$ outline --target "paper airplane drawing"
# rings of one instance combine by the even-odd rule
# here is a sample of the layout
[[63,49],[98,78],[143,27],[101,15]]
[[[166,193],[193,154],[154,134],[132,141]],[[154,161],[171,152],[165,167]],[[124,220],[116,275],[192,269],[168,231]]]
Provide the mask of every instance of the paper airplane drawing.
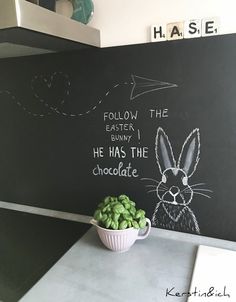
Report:
[[132,79],[132,84],[133,86],[131,91],[130,100],[133,100],[141,95],[154,91],[164,89],[176,87],[178,87],[178,85],[171,83],[155,80],[147,78],[134,75],[131,75]]

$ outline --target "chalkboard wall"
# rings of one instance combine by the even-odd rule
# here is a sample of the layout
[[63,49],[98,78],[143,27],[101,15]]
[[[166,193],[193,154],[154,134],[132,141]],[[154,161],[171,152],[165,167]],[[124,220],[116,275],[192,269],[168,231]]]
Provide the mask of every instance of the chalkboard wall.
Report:
[[0,63],[0,200],[13,202],[89,215],[93,214],[96,204],[106,195],[128,194],[141,207],[145,209],[154,226],[227,239],[236,240],[236,224],[235,220],[236,206],[235,196],[236,190],[236,84],[236,35],[205,38],[102,49],[85,49],[74,52],[3,60]]

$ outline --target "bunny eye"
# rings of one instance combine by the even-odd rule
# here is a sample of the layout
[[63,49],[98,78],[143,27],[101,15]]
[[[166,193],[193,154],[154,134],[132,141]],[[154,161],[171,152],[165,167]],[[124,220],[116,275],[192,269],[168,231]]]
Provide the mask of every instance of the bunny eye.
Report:
[[166,183],[167,179],[165,175],[163,175],[162,178],[162,182],[165,183]]
[[188,177],[186,176],[182,178],[183,185],[188,185]]

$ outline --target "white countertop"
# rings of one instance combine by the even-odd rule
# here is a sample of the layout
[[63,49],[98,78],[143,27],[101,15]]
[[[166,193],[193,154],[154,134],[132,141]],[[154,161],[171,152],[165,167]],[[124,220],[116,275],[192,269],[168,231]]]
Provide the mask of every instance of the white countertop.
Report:
[[111,302],[141,302],[145,301],[150,302],[175,302],[177,301],[184,302],[188,301],[186,297],[173,297],[165,293],[174,287],[173,292],[186,292],[189,288],[196,254],[198,245],[205,245],[234,250],[236,250],[236,242],[222,240],[153,228],[148,238],[142,241],[137,241],[133,247],[127,252],[123,253],[114,253],[104,248],[97,235],[94,226],[66,253],[20,301],[23,302],[49,302],[53,301],[62,302]]

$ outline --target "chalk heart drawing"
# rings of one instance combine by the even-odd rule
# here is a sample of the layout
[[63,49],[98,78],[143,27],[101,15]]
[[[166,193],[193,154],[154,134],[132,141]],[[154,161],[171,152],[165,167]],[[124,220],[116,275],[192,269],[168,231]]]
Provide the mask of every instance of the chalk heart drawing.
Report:
[[35,75],[31,81],[31,85],[32,91],[36,99],[37,99],[47,107],[51,107],[51,109],[55,109],[63,105],[68,97],[70,93],[70,89],[71,83],[70,83],[68,75],[62,72],[54,72],[53,74],[47,75]]
[[155,183],[145,186],[151,189],[147,192],[149,193],[154,192],[156,195],[159,201],[156,206],[152,218],[152,222],[153,226],[174,230],[200,234],[200,230],[199,225],[194,213],[189,206],[195,194],[210,198],[212,198],[207,194],[213,191],[202,187],[206,183],[198,183],[191,185],[189,184],[189,180],[196,170],[200,157],[200,133],[198,128],[194,129],[185,140],[177,163],[174,156],[171,144],[168,137],[162,128],[158,127],[155,142],[155,152],[157,164],[161,175],[161,180],[159,181],[149,178],[142,178],[142,180],[150,180]]

